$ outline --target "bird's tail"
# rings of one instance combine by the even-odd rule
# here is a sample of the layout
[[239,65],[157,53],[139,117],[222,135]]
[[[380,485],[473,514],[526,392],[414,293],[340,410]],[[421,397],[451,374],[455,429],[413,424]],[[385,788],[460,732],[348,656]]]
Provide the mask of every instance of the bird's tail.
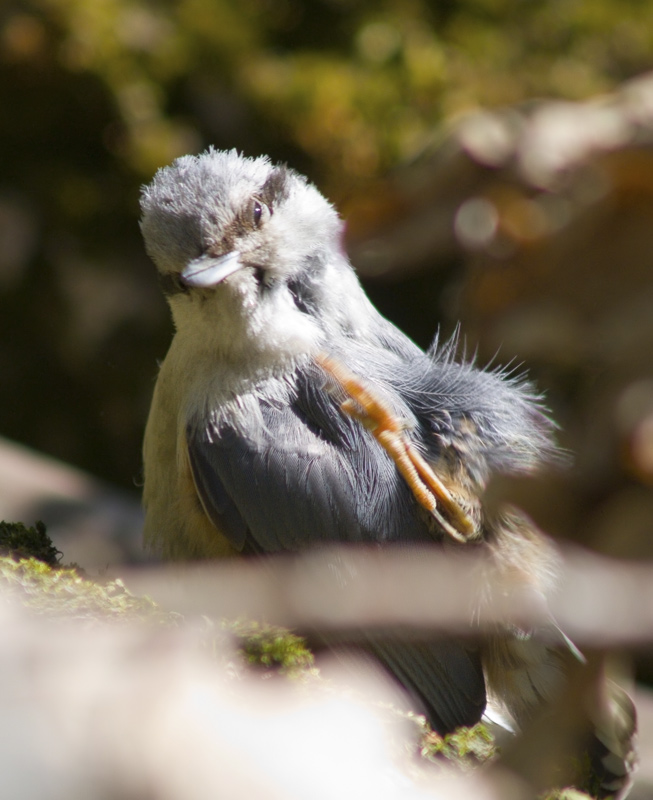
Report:
[[555,587],[557,571],[557,553],[547,539],[519,514],[511,513],[502,516],[493,531],[493,541],[490,546],[495,572],[480,582],[489,595],[497,585],[513,609],[524,611],[524,625],[508,621],[483,643],[483,660],[489,699],[522,732],[506,750],[505,757],[511,767],[539,791],[558,785],[573,785],[598,798],[625,797],[636,766],[636,710],[628,694],[606,674],[606,655],[592,653],[586,658],[561,630],[548,608],[547,595]]
[[578,782],[579,787],[597,798],[620,798],[625,796],[632,782],[633,775],[637,765],[636,735],[637,721],[636,709],[630,697],[621,687],[608,679],[604,679],[600,688],[601,696],[600,703],[592,702],[587,712],[591,728],[586,750],[585,774],[580,774]]
[[[521,732],[505,749],[499,763],[517,774],[533,787],[535,793],[557,786],[573,786],[596,798],[623,798],[629,789],[637,763],[636,737],[637,719],[635,707],[627,692],[605,675],[604,657],[597,655],[581,662],[572,651],[543,644],[534,638],[520,643],[519,658],[512,661],[513,669],[506,671],[516,685],[503,696],[509,702],[503,702],[493,693],[492,700]],[[494,685],[495,692],[509,689],[505,685]],[[517,684],[529,687],[529,692],[517,691]],[[516,655],[513,641],[507,648],[512,656]]]

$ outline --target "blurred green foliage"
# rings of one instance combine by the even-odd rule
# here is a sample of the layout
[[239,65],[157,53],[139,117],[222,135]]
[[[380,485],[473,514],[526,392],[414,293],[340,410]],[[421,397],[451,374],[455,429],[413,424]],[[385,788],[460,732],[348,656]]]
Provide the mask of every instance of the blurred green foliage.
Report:
[[[142,178],[180,154],[216,140],[216,145],[301,151],[315,173],[337,188],[381,173],[419,150],[442,120],[476,106],[492,106],[544,95],[578,99],[610,89],[615,83],[651,67],[653,48],[653,8],[640,0],[603,0],[591,4],[558,0],[536,3],[519,0],[472,0],[429,2],[422,0],[186,0],[161,3],[120,0],[35,0],[6,9],[3,27],[4,62],[18,69],[32,69],[69,83],[68,93],[81,102],[84,82],[97,81],[87,125],[98,124],[97,136],[86,143]],[[77,210],[88,207],[74,185],[68,189]],[[32,109],[33,122],[42,119],[39,107]]]
[[[171,328],[138,232],[138,188],[157,168],[184,152],[199,151],[210,143],[220,148],[236,147],[252,155],[265,152],[308,174],[354,221],[372,181],[422,150],[444,122],[475,107],[516,103],[537,95],[579,98],[604,91],[653,65],[653,6],[641,0],[550,1],[504,0],[186,0],[6,0],[0,9],[0,288],[0,367],[7,390],[0,399],[0,431],[128,486],[138,480],[141,436],[158,359],[164,355]],[[374,293],[386,314],[402,317],[403,292],[390,287],[391,298]],[[423,309],[431,333],[438,322],[436,309]]]

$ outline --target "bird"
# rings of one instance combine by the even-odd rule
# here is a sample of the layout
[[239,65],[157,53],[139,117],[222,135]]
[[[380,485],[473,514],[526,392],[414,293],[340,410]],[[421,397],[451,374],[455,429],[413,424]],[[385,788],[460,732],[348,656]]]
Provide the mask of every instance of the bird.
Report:
[[[343,224],[332,204],[302,174],[268,159],[210,148],[199,155],[183,156],[159,170],[141,192],[141,232],[170,308],[175,332],[157,378],[143,443],[145,544],[164,558],[180,560],[297,552],[331,543],[403,546],[433,545],[453,551],[483,547],[500,572],[517,575],[519,585],[536,597],[544,596],[556,580],[556,557],[546,538],[514,508],[490,515],[483,506],[483,491],[492,474],[530,474],[559,457],[554,424],[537,391],[521,376],[498,368],[480,369],[471,358],[457,357],[457,336],[423,350],[378,312],[367,297],[343,248]],[[434,730],[442,734],[480,721],[489,696],[496,696],[516,724],[525,724],[558,688],[575,648],[551,620],[545,636],[505,629],[485,643],[456,637],[408,641],[370,633],[365,646],[417,700]]]

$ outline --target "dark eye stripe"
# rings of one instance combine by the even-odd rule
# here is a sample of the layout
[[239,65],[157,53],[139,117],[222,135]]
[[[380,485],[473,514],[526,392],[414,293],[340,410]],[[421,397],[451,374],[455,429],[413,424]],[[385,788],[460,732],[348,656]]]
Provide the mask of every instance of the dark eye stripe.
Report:
[[315,301],[311,294],[309,287],[302,285],[301,281],[297,280],[290,280],[287,285],[297,308],[302,312],[308,314],[312,313],[314,311]]
[[260,195],[263,201],[271,208],[288,197],[289,191],[289,171],[284,165],[276,168],[272,171],[261,189]]

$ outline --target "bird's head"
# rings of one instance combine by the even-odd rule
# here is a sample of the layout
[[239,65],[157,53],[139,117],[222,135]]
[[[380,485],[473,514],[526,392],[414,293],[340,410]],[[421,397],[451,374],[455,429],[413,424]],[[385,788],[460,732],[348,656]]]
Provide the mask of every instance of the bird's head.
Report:
[[198,336],[209,336],[211,343],[225,354],[243,358],[244,348],[310,351],[328,334],[321,322],[339,314],[337,296],[359,286],[341,250],[342,224],[332,206],[305,178],[284,166],[274,166],[266,156],[253,159],[240,156],[235,150],[224,152],[211,149],[198,156],[185,156],[157,172],[151,184],[143,189],[141,226],[147,250],[159,269],[162,285],[169,301],[177,329],[192,329]]

